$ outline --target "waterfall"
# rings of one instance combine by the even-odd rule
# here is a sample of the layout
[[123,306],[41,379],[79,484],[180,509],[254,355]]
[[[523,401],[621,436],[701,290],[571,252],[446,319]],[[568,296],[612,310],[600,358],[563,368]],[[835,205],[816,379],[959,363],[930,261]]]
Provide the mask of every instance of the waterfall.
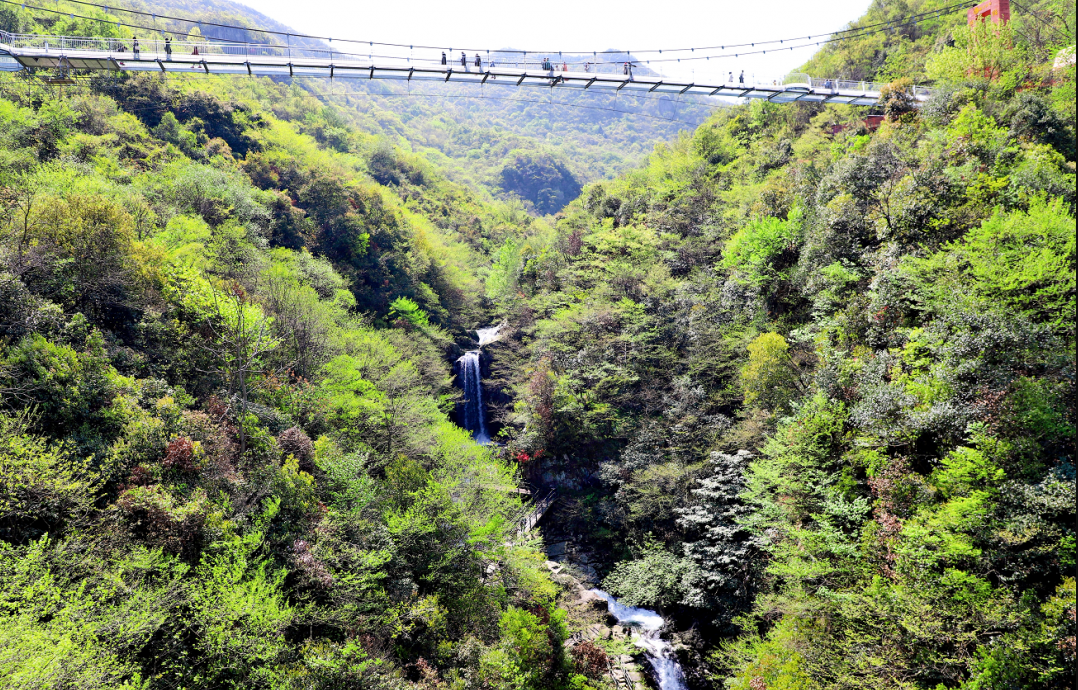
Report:
[[501,325],[491,327],[476,330],[478,341],[480,347],[495,341],[499,339]]
[[657,613],[650,610],[622,605],[612,596],[601,590],[593,589],[592,592],[606,601],[610,612],[620,624],[640,628],[640,634],[636,639],[637,646],[643,648],[654,671],[661,690],[686,690],[685,678],[669,644],[658,635],[664,624],[663,618]]
[[480,350],[467,351],[458,361],[460,368],[463,389],[465,395],[463,420],[463,426],[472,433],[477,442],[484,445],[489,444],[491,440],[487,430],[486,419],[486,411],[483,398],[481,381]]
[[[483,398],[481,378],[481,350],[467,351],[458,361],[462,386],[465,395],[464,410],[462,421],[464,428],[471,432],[477,443],[484,445],[490,444],[491,440],[487,429],[486,410]],[[491,327],[476,329],[479,347],[493,342],[499,339],[501,325]]]

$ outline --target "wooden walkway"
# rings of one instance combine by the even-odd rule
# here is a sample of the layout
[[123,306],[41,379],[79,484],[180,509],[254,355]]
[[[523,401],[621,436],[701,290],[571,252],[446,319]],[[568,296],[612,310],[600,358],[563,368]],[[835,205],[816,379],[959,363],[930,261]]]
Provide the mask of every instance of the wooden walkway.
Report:
[[545,496],[534,503],[531,508],[520,520],[518,524],[518,535],[523,536],[532,530],[557,498],[555,489],[551,489]]

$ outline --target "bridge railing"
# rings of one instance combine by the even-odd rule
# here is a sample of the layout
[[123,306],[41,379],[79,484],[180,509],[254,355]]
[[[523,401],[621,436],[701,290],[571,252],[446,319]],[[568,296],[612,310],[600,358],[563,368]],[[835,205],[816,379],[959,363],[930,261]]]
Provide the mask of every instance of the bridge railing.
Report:
[[[811,85],[814,89],[828,91],[856,91],[868,93],[880,93],[887,84],[882,82],[877,82],[819,78],[811,78]],[[928,97],[931,93],[931,88],[915,85],[911,87],[914,97]]]
[[555,489],[551,489],[544,497],[534,503],[532,508],[519,520],[518,527],[518,534],[523,535],[531,531],[549,508],[557,498]]
[[[164,56],[168,45],[173,55],[278,57],[292,60],[303,59],[369,63],[373,61],[410,64],[417,66],[441,66],[441,57],[420,58],[397,55],[388,56],[350,49],[342,50],[304,46],[207,40],[173,40],[167,43],[161,36],[150,35],[139,38],[140,53]],[[113,56],[134,53],[134,38],[82,37],[58,35],[16,34],[0,31],[0,41],[13,48],[29,48],[59,53],[71,51],[88,51],[103,52]],[[625,73],[624,62],[574,60],[576,61],[504,58],[496,53],[492,56],[480,55],[482,67],[488,68],[492,66],[538,72],[588,72],[606,74]],[[447,67],[469,71],[475,70],[474,55],[466,55],[465,65],[461,64],[459,57],[447,56]],[[634,65],[632,70],[635,75],[653,74],[650,70]]]
[[[440,56],[434,58],[376,54],[372,51],[361,52],[361,46],[347,47],[344,51],[332,48],[209,40],[179,40],[168,43],[172,55],[181,60],[197,56],[224,56],[239,61],[252,57],[277,58],[288,62],[308,60],[332,64],[352,64],[427,68],[442,68]],[[480,55],[481,66],[474,65],[474,55],[467,56],[462,66],[458,52],[456,60],[448,53],[445,67],[457,72],[482,72],[496,67],[552,77],[562,73],[618,75],[661,80],[661,75],[635,63],[631,67],[608,56],[597,56],[594,61],[555,59],[549,56],[545,59],[496,51],[488,55]],[[87,52],[103,53],[115,59],[134,58],[134,39],[30,34],[16,34],[0,31],[0,41],[13,49],[31,49],[53,55]],[[718,71],[718,80],[707,81],[733,87],[806,87],[818,92],[857,92],[869,94],[879,93],[885,84],[876,82],[821,78],[802,73],[790,73],[779,79],[745,78],[739,73]],[[139,42],[141,60],[167,60],[166,43],[160,34],[147,34]],[[925,86],[913,86],[913,95],[922,100],[932,92]]]

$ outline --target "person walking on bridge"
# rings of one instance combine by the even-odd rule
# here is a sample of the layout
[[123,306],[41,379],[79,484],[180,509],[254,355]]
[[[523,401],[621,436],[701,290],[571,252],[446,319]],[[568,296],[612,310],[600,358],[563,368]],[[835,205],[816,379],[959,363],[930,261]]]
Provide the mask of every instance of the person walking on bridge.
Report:
[[467,66],[467,59],[465,54],[462,50],[460,57],[460,65],[466,68]]
[[744,72],[742,69],[739,76],[739,84],[743,85],[744,83]]
[[167,36],[165,40],[165,45],[166,61],[172,61],[172,52],[171,37]]
[[140,58],[140,46],[139,41],[136,36],[133,41],[133,55],[134,59],[139,60]]
[[444,65],[443,66],[447,65],[447,57],[445,51],[442,51],[441,56],[441,65]]
[[474,63],[477,70],[481,70],[482,66],[481,59],[480,55],[477,52],[475,56],[475,61]]

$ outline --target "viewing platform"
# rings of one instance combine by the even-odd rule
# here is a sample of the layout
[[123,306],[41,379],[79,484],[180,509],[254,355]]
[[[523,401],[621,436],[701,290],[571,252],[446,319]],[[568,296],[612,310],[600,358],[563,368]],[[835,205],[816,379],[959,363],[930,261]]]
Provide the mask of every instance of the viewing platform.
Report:
[[[512,57],[508,62],[495,58],[480,65],[423,61],[360,55],[317,48],[248,43],[172,41],[169,54],[160,40],[146,39],[136,55],[132,41],[125,39],[14,34],[0,32],[0,71],[17,72],[27,68],[54,69],[67,76],[71,71],[134,72],[274,77],[279,78],[310,77],[336,79],[383,80],[569,89],[615,93],[686,95],[769,100],[773,102],[825,102],[864,106],[877,105],[884,83],[813,78],[803,74],[789,75],[780,80],[720,81],[684,82],[653,74],[631,74],[648,70],[626,67],[626,63],[594,62],[527,62]],[[924,102],[931,91],[916,85],[911,93],[915,102]]]

